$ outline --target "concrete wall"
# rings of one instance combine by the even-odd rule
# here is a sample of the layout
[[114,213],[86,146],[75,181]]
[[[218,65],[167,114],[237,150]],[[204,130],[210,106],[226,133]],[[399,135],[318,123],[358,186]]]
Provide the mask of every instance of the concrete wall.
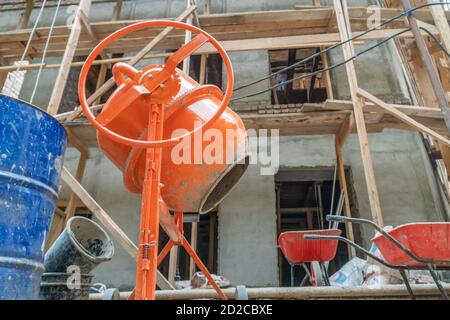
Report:
[[219,206],[219,246],[218,259],[219,273],[229,278],[233,285],[244,284],[248,286],[278,286],[276,217],[275,212],[276,203],[275,194],[275,188],[273,176],[266,176],[260,175],[259,167],[254,165],[249,168],[233,191]]

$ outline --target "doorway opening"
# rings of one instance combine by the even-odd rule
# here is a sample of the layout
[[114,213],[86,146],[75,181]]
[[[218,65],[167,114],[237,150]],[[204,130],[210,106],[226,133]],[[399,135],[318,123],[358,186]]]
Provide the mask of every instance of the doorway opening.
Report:
[[[335,214],[340,206],[339,201],[341,193],[339,182],[334,179],[334,168],[300,168],[298,169],[280,169],[275,178],[276,187],[277,217],[277,238],[281,232],[292,231],[326,229],[330,228],[329,223],[326,219],[326,215],[331,214]],[[281,286],[286,287],[291,286],[291,266],[286,259],[279,248],[278,253],[279,275],[279,282]],[[337,252],[335,258],[329,263],[328,272],[331,275],[345,264],[349,259],[347,246],[343,243],[339,242]],[[299,286],[306,274],[304,270],[301,266],[295,266],[293,272],[294,286]],[[342,234],[345,235],[345,224],[339,224],[338,228],[342,230]]]

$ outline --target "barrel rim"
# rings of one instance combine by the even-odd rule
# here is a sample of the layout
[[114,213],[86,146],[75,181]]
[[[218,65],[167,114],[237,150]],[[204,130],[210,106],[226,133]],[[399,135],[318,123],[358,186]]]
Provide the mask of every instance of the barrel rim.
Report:
[[49,118],[60,126],[63,130],[66,136],[66,140],[68,137],[67,129],[55,118],[55,117],[44,110],[24,100],[6,95],[7,94],[0,93],[0,96],[7,97],[5,98],[11,99],[26,105],[44,114],[49,117]]
[[[114,256],[115,250],[113,242],[111,238],[104,228],[103,228],[97,223],[92,219],[87,218],[82,216],[73,216],[67,221],[66,226],[70,241],[74,244],[87,259],[92,262],[109,261]],[[76,238],[74,233],[71,228],[71,223],[77,219],[86,220],[92,223],[102,231],[106,236],[108,241],[111,246],[111,254],[109,257],[107,256],[94,257]]]

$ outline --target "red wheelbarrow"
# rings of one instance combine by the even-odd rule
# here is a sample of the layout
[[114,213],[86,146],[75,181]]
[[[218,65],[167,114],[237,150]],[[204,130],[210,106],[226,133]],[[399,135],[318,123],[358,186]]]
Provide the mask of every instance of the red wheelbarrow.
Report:
[[348,222],[352,223],[367,224],[371,226],[379,232],[371,241],[377,246],[384,259],[379,258],[367,250],[346,238],[336,235],[322,235],[318,233],[306,235],[305,238],[318,241],[329,240],[338,240],[346,243],[387,267],[398,270],[403,280],[411,298],[415,299],[414,295],[405,272],[405,270],[427,270],[431,273],[432,278],[444,299],[448,300],[448,296],[440,282],[436,270],[450,270],[450,223],[412,223],[401,225],[389,231],[384,230],[371,220],[328,215],[326,220],[342,223]]
[[[297,265],[302,265],[307,275],[299,286],[303,286],[307,278],[309,277],[311,284],[315,286],[329,285],[329,281],[325,262],[329,262],[335,258],[338,242],[339,241],[325,239],[317,241],[313,241],[305,239],[305,235],[340,236],[342,230],[334,229],[329,229],[325,230],[291,231],[281,233],[279,236],[278,241],[279,246],[288,262],[291,266],[291,286],[294,286],[293,268]],[[310,263],[310,270],[309,270],[305,263]]]

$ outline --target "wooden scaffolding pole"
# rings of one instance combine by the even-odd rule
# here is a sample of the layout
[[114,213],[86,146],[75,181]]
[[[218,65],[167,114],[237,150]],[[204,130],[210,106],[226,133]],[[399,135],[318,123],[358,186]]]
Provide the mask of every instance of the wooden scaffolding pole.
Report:
[[410,117],[390,106],[381,100],[362,89],[358,89],[357,94],[361,97],[373,103],[382,108],[388,113],[397,118],[403,122],[422,132],[427,134],[436,139],[441,143],[445,144],[448,147],[450,147],[450,142],[448,139],[416,121]]
[[[437,28],[440,35],[441,41],[446,49],[446,50],[450,52],[450,27],[442,7],[437,5],[436,5],[429,7],[431,8],[431,12],[434,20],[435,25]],[[433,0],[427,2],[432,3],[438,2],[439,1]]]
[[[432,88],[435,94],[440,108],[443,115],[446,126],[450,133],[450,110],[448,105],[448,101],[436,70],[425,42],[422,36],[414,13],[406,16],[407,18],[412,32],[413,32],[416,43],[418,49],[429,78]],[[410,0],[400,0],[404,9],[409,10],[411,9]]]
[[[340,189],[343,193],[344,197],[344,203],[343,212],[346,217],[351,217],[350,199],[347,186],[348,186],[345,171],[343,154],[342,150],[346,139],[355,125],[355,119],[352,113],[342,125],[339,131],[335,136],[335,146],[336,162],[338,173]],[[353,224],[346,222],[346,237],[351,241],[355,242]],[[355,248],[349,245],[348,246],[349,259],[350,259],[356,256]]]
[[116,2],[115,6],[113,10],[112,19],[112,21],[116,21],[119,20],[121,11],[122,10],[123,0],[116,0]]
[[58,113],[59,108],[70,71],[70,64],[72,63],[76,48],[77,48],[79,38],[81,33],[82,23],[80,15],[83,14],[86,16],[88,16],[90,9],[91,4],[91,0],[81,0],[77,10],[75,16],[73,23],[71,27],[71,32],[68,39],[66,48],[62,59],[61,64],[50,99],[47,110],[48,113],[52,115]]
[[[370,151],[367,132],[362,109],[364,105],[363,101],[357,94],[358,85],[357,81],[357,77],[353,61],[349,61],[346,65],[347,74],[353,105],[353,110],[360,149],[361,150],[362,162],[366,183],[371,213],[373,221],[380,225],[383,225],[383,221],[380,203],[378,194]],[[334,0],[334,5],[341,41],[345,41],[349,39],[351,34],[350,24],[348,20],[348,13],[345,0],[341,2],[341,0]],[[347,60],[351,58],[354,54],[354,50],[353,43],[350,41],[343,45],[344,58]]]
[[[134,260],[137,256],[137,247],[122,230],[111,218],[107,213],[92,197],[75,178],[70,173],[65,167],[63,167],[62,174],[62,179],[80,199],[99,221],[110,233],[113,237],[125,250]],[[175,289],[159,271],[157,272],[157,284],[160,289]]]
[[[79,200],[75,193],[72,190],[70,193],[68,202],[65,210],[62,216],[54,216],[47,240],[46,241],[46,250],[50,247],[64,229],[67,222],[70,218],[74,216],[77,207],[77,203]],[[89,155],[88,153],[81,152],[76,171],[75,178],[80,184],[83,178],[87,162]]]
[[30,17],[32,11],[34,6],[34,0],[27,0],[25,9],[24,10],[21,14],[21,16],[18,24],[16,29],[19,30],[24,29],[27,27]]

